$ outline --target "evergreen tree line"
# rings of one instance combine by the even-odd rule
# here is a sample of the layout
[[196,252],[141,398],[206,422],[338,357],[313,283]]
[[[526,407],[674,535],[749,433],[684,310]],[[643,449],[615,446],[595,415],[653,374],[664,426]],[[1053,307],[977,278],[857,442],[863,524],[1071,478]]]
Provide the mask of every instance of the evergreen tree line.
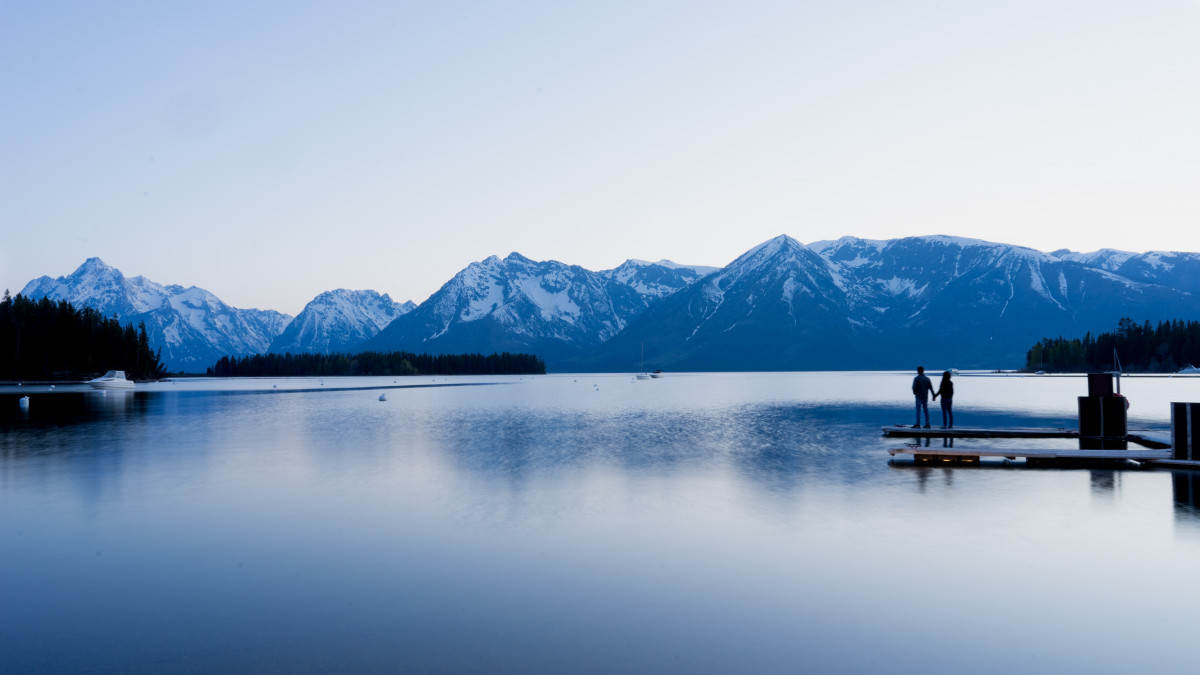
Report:
[[93,377],[111,369],[124,370],[130,379],[156,379],[163,375],[158,354],[151,350],[144,324],[122,326],[118,319],[108,318],[91,308],[77,309],[65,300],[56,302],[46,298],[34,301],[19,294],[12,298],[6,289],[0,305],[0,380],[75,380]]
[[1101,333],[1093,338],[1090,332],[1082,339],[1045,338],[1028,352],[1026,365],[1028,369],[1064,372],[1103,372],[1115,368],[1114,353],[1118,357],[1123,370],[1130,372],[1175,372],[1187,366],[1200,363],[1200,322],[1179,320],[1164,321],[1153,327],[1147,319],[1141,326],[1129,318],[1122,318],[1115,333]]
[[207,369],[207,375],[226,377],[262,376],[271,377],[296,376],[401,375],[476,375],[545,374],[545,363],[535,355],[517,353],[440,355],[416,354],[405,352],[363,352],[356,354],[258,354],[242,357],[223,357],[213,366]]

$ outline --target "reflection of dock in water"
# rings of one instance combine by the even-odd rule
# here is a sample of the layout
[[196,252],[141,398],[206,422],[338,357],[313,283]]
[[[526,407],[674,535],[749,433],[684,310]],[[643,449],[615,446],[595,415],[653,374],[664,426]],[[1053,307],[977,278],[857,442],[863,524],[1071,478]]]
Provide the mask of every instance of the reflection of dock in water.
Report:
[[949,462],[972,463],[977,462],[983,457],[993,457],[1013,460],[1024,457],[1027,461],[1085,460],[1130,460],[1142,462],[1169,459],[1171,455],[1170,450],[1144,448],[1140,449],[1083,449],[1061,448],[954,448],[928,447],[917,444],[911,444],[903,447],[889,448],[888,452],[893,456],[911,454],[916,462]]
[[1176,519],[1180,521],[1193,522],[1200,521],[1200,474],[1190,471],[1174,471],[1172,475],[1172,488]]

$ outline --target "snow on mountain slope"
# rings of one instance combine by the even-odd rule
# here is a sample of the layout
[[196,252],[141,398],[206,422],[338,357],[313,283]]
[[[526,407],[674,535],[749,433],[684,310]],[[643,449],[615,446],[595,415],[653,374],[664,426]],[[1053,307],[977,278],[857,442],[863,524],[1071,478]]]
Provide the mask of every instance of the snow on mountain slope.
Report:
[[930,236],[868,242],[850,237],[818,245],[822,255],[841,270],[853,312],[876,315],[880,344],[869,347],[869,353],[933,357],[957,354],[956,363],[986,366],[1003,362],[1020,364],[1024,351],[1042,337],[1111,330],[1121,316],[1128,314],[1146,317],[1187,316],[1198,285],[1174,272],[1175,258],[1154,257],[1142,267],[1143,274],[1131,274],[1141,258],[1110,251],[1102,255],[1079,255],[1061,251],[1049,254],[1023,247],[958,237]]
[[859,329],[850,313],[838,271],[825,259],[790,237],[780,236],[756,246],[722,269],[664,298],[633,320],[625,331],[593,352],[568,363],[569,368],[631,369],[644,346],[647,368],[761,370],[767,368],[805,368],[839,357]]
[[69,300],[130,321],[145,320],[151,339],[171,368],[203,368],[222,355],[265,351],[349,351],[371,349],[445,353],[519,351],[536,353],[555,366],[632,370],[644,344],[649,366],[678,369],[892,368],[939,362],[962,367],[1016,367],[1031,344],[1045,337],[1112,330],[1121,317],[1152,321],[1200,316],[1200,254],[1156,251],[1136,254],[1108,249],[1082,255],[1066,250],[1045,253],[1013,245],[942,235],[875,240],[846,237],[805,246],[785,235],[765,241],[721,269],[632,260],[600,273],[555,261],[534,261],[515,253],[469,264],[419,307],[401,306],[371,291],[332,291],[317,297],[295,321],[277,312],[231,309],[203,289],[163,286],[140,277],[127,278],[97,259],[90,259],[69,277],[32,280],[23,294]]
[[1113,258],[1105,267],[1114,273],[1133,281],[1157,284],[1187,292],[1195,292],[1200,286],[1200,254],[1188,252],[1152,251],[1133,255],[1121,259]]
[[337,353],[351,351],[354,347],[376,335],[392,321],[415,308],[415,304],[410,301],[403,303],[394,302],[387,294],[381,295],[373,290],[357,290],[338,289],[320,294],[307,304],[304,308],[270,344],[269,351],[276,353]]
[[1051,253],[1050,255],[1061,260],[1075,262],[1087,266],[1113,272],[1117,270],[1128,260],[1137,254],[1114,249],[1105,248],[1089,253],[1078,253],[1063,249]]
[[395,321],[374,338],[364,343],[361,349],[424,351],[437,353],[511,351],[534,351],[550,362],[609,340],[650,304],[697,279],[704,268],[629,261],[614,269],[598,273],[556,261],[534,261],[514,252],[504,259],[494,256],[468,265],[418,308]]
[[894,368],[939,363],[963,367],[1019,367],[1027,350],[1042,337],[1111,330],[1122,315],[1154,320],[1200,314],[1200,270],[1191,254],[1138,254],[1125,259],[1116,273],[1084,262],[1100,262],[982,240],[938,235],[887,240],[866,240],[850,237],[803,246],[784,235],[758,245],[723,269],[664,299],[639,316],[620,335],[565,365],[576,368],[631,369],[630,357],[645,346],[648,367],[678,369]]
[[655,263],[634,259],[630,259],[618,267],[600,272],[607,279],[627,286],[646,298],[661,298],[721,268],[707,266],[681,265],[665,259]]
[[164,286],[140,276],[129,278],[97,258],[90,258],[69,276],[54,278],[44,276],[27,284],[21,294],[36,299],[65,300],[76,306],[86,306],[127,323],[144,322],[152,348],[160,351],[166,369],[201,372],[223,355],[241,355],[263,352],[277,333],[291,320],[290,316],[268,310],[231,308],[209,292],[196,287]]

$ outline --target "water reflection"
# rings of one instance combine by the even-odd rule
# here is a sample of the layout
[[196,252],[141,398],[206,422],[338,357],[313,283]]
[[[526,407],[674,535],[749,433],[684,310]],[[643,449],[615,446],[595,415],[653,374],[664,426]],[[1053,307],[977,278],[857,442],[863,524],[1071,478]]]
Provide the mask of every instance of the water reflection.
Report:
[[[880,429],[910,412],[907,405],[852,400],[848,396],[895,382],[903,395],[912,376],[762,374],[701,376],[636,385],[609,377],[598,386],[546,378],[528,386],[375,392],[136,392],[124,399],[35,396],[28,419],[0,398],[0,651],[5,653],[5,670],[74,671],[1061,672],[1064,669],[1143,669],[1186,662],[1186,624],[1171,612],[1195,600],[1166,574],[1139,579],[1139,585],[1112,585],[1112,569],[1188,568],[1200,553],[1200,536],[1172,525],[1167,494],[1172,489],[1176,524],[1196,523],[1197,486],[1191,473],[1028,467],[1023,462],[920,466],[889,459]],[[968,409],[961,415],[979,426],[1062,426],[1062,420],[1011,410]],[[995,583],[910,583],[914,570],[959,573]],[[913,648],[911,625],[938,627],[938,649]],[[847,395],[816,401],[824,382],[850,381]],[[922,448],[951,448],[990,441],[921,438]],[[981,647],[980,635],[999,635],[1029,651]],[[1150,655],[1134,646],[1150,633],[1163,646]],[[1152,601],[1166,593],[1184,593],[1177,604]]]
[[1195,526],[1200,526],[1200,471],[1175,470],[1171,474],[1174,508],[1174,512],[1177,523]]
[[927,464],[917,464],[912,466],[912,470],[915,475],[916,481],[916,486],[919,493],[926,494],[930,485],[931,480],[940,479],[938,482],[945,487],[953,487],[955,469],[944,465],[935,467]]
[[1091,470],[1089,473],[1089,482],[1091,493],[1094,497],[1104,497],[1111,501],[1116,498],[1116,493],[1120,490],[1121,472],[1110,470]]

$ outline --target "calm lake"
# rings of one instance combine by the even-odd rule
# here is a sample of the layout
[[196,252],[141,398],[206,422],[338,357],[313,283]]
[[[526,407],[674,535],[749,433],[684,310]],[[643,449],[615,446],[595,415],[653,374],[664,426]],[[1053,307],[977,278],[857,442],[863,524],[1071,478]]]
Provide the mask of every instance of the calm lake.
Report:
[[[535,377],[200,380],[157,383],[123,394],[28,385],[0,390],[0,670],[6,673],[279,672],[789,673],[1194,672],[1200,609],[1200,513],[1187,495],[1200,486],[1200,473],[1140,468],[1026,468],[1023,461],[986,460],[977,467],[928,467],[889,457],[881,426],[912,422],[911,373],[670,374],[659,380],[635,381],[628,375],[555,375]],[[956,378],[956,426],[1075,426],[1076,397],[1087,393],[1080,377],[963,376]],[[1120,384],[1131,402],[1130,427],[1166,432],[1170,401],[1200,401],[1200,378],[1126,378]],[[1069,447],[1072,440],[1007,441]],[[1003,445],[1004,441],[965,439],[956,444]]]

